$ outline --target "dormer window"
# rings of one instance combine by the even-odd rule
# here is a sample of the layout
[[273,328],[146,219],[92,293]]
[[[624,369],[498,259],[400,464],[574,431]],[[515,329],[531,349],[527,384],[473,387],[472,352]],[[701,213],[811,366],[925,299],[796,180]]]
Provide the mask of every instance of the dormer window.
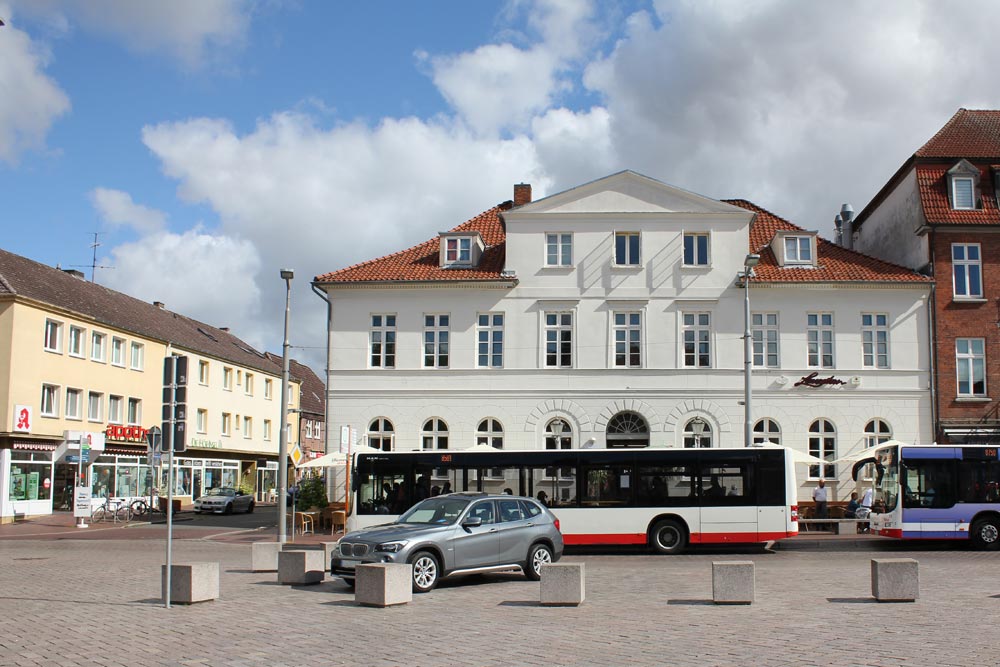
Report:
[[812,247],[812,238],[808,236],[789,236],[784,239],[785,256],[784,259],[786,264],[812,264],[813,260]]
[[978,189],[980,174],[980,170],[966,160],[962,159],[947,171],[948,191],[952,210],[974,210],[978,208]]
[[779,265],[783,267],[793,266],[798,268],[805,267],[815,267],[817,255],[817,232],[794,229],[777,230],[769,245]]
[[440,251],[440,267],[470,267],[478,265],[481,256],[485,246],[478,232],[465,232],[461,233],[451,232],[440,233],[441,240]]

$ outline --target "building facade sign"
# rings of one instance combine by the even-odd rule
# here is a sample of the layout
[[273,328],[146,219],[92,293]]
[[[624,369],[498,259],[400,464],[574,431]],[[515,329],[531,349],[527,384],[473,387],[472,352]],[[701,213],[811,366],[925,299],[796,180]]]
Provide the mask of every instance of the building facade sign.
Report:
[[15,405],[13,432],[27,433],[31,431],[32,421],[32,407],[23,405]]
[[221,441],[217,441],[195,438],[192,437],[189,441],[189,447],[197,448],[220,449],[222,445]]
[[128,426],[112,424],[108,424],[105,430],[105,437],[110,440],[139,443],[146,444],[148,429],[140,426]]
[[826,385],[844,385],[848,383],[832,376],[825,378],[818,378],[819,372],[813,372],[806,376],[802,377],[799,381],[794,384],[795,387],[801,386],[814,387],[820,387]]

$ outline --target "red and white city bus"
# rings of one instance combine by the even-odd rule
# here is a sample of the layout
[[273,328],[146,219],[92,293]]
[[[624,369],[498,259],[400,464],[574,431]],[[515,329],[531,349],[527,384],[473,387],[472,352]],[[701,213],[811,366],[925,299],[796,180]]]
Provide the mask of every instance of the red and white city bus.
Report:
[[356,453],[352,458],[352,498],[346,529],[353,530],[390,521],[424,497],[453,491],[506,492],[538,498],[550,507],[558,519],[567,545],[648,545],[660,553],[679,553],[689,544],[758,543],[790,537],[798,534],[796,488],[792,453],[783,447],[690,449],[676,448],[548,450],[503,450],[479,447],[474,450],[450,450]]

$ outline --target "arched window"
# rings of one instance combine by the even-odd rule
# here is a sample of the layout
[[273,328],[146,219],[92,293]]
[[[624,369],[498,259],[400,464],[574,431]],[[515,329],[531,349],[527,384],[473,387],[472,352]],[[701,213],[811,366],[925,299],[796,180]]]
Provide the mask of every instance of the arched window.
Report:
[[[563,419],[558,418],[550,421],[545,428],[545,448],[550,450],[563,449],[572,449],[572,431],[570,425]],[[572,470],[567,468],[560,468],[559,473],[559,477],[564,478],[568,478],[572,477]],[[546,477],[555,477],[555,468],[551,467],[546,469]]]
[[864,429],[865,437],[865,447],[869,448],[892,439],[892,430],[888,423],[880,419],[873,419],[866,424]]
[[491,418],[482,419],[477,428],[477,445],[489,445],[497,449],[503,449],[503,428],[499,420]]
[[780,428],[777,422],[769,418],[765,418],[756,422],[753,428],[753,436],[752,440],[753,444],[763,443],[768,441],[781,445],[781,433]]
[[608,422],[606,439],[608,448],[627,447],[649,447],[649,428],[644,418],[636,412],[625,411],[617,414]]
[[424,423],[422,433],[422,448],[426,450],[441,449],[448,449],[448,428],[444,420],[436,418],[431,418]]
[[713,446],[713,442],[712,429],[708,422],[700,417],[695,417],[686,423],[684,429],[684,446],[687,448],[697,448],[695,447],[709,448]]
[[[831,462],[836,459],[836,430],[832,422],[826,419],[817,419],[809,426],[809,454]],[[836,477],[835,465],[828,463],[823,466],[824,470],[822,477],[828,479]],[[810,465],[809,470],[809,479],[820,479],[820,465]]]
[[368,442],[369,446],[387,451],[392,451],[393,447],[394,433],[394,428],[391,421],[383,417],[373,419],[369,426],[367,434]]

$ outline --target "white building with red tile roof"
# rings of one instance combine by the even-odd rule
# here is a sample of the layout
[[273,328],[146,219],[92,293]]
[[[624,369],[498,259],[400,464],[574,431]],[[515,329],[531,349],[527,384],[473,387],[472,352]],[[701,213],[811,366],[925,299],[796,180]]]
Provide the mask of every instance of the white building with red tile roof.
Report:
[[[752,340],[752,439],[775,441],[832,461],[885,438],[924,442],[931,435],[927,304],[931,281],[913,271],[849,251],[743,200],[715,201],[627,170],[533,202],[528,185],[515,185],[515,197],[424,243],[404,251],[316,277],[313,285],[330,300],[328,402],[330,431],[338,437],[343,427],[352,428],[358,442],[396,450],[431,448],[463,449],[482,443],[508,448],[740,446],[744,445],[744,291],[740,277],[748,251],[761,255],[751,282]],[[799,470],[804,499],[820,474],[833,479],[837,499],[853,488],[847,465]]]

